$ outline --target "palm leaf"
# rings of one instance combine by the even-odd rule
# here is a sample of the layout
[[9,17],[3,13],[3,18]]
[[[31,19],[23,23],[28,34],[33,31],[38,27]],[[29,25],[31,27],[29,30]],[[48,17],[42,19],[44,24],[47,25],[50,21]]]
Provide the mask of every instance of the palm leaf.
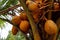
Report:
[[16,5],[18,2],[18,0],[2,0],[0,3],[0,10],[3,10],[11,6],[12,5]]
[[4,25],[5,21],[4,21],[0,19],[0,27],[1,29]]

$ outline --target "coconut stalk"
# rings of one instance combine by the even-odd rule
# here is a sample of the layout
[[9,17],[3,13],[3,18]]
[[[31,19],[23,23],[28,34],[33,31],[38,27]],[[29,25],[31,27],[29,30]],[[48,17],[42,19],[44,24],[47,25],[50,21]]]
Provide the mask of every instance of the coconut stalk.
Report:
[[24,0],[19,0],[19,1],[21,5],[25,11],[27,16],[30,23],[33,34],[34,40],[41,40],[37,27],[37,26],[34,21],[30,11],[29,10],[26,5]]
[[51,19],[52,15],[52,11],[50,11],[54,8],[52,8],[54,4],[54,0],[48,0],[53,3],[49,4],[51,5],[49,8],[50,12],[49,10],[48,17],[48,19]]

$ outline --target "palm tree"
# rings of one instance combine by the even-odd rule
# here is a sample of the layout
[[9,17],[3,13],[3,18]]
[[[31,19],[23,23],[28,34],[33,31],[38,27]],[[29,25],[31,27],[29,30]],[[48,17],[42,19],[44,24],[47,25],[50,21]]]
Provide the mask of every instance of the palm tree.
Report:
[[[58,0],[57,2],[54,2],[54,0],[45,0],[43,1],[43,0],[40,0],[39,1],[38,0],[36,1],[36,0],[0,0],[0,28],[3,29],[4,26],[4,27],[6,22],[8,22],[10,24],[14,26],[18,29],[18,33],[15,36],[11,33],[12,31],[10,30],[9,35],[7,36],[6,40],[33,40],[34,39],[34,40],[53,40],[55,38],[56,39],[58,38],[59,35],[59,31],[56,32],[56,34],[53,35],[53,34],[50,35],[50,34],[47,33],[44,29],[45,26],[44,25],[47,20],[53,20],[54,22],[56,22],[57,19],[60,18],[60,14],[59,13],[60,13],[60,9],[59,9],[59,6],[60,4]],[[13,16],[20,16],[20,14],[22,11],[25,11],[26,12],[27,20],[30,23],[29,25],[30,25],[30,27],[28,31],[28,33],[24,33],[23,30],[22,30],[18,27],[19,25],[15,24],[12,21]],[[35,11],[29,10],[29,8],[35,9],[34,7],[37,7],[37,9]],[[38,14],[38,17],[37,18],[36,17],[34,17],[35,15],[33,13]],[[5,39],[1,39],[1,35],[0,35],[0,40],[5,40]],[[59,11],[59,13],[58,12],[56,13],[56,11]],[[37,20],[37,22],[34,21]],[[29,36],[27,35],[29,33]],[[36,6],[36,4],[38,5]],[[56,25],[57,23],[55,23]],[[60,24],[59,22],[58,24]],[[47,35],[47,38],[46,38]],[[29,4],[27,5],[27,4]],[[30,5],[30,4],[32,4]],[[54,7],[52,8],[52,7]],[[55,8],[53,9],[53,8]],[[55,17],[55,16],[57,16]],[[37,19],[38,18],[38,20]],[[24,30],[24,31],[26,31]],[[32,5],[32,6],[31,6]],[[58,14],[57,14],[58,13]],[[36,19],[35,19],[36,18]],[[55,19],[54,19],[55,18]],[[21,19],[22,20],[22,19]],[[53,29],[54,30],[54,29]],[[51,32],[51,31],[50,31]],[[55,37],[54,37],[55,36]]]

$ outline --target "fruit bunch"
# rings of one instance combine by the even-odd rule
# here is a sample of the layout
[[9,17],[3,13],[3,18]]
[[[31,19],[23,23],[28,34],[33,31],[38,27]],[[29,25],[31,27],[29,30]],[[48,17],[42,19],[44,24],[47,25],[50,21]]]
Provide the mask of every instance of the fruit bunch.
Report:
[[[50,19],[50,20],[46,18],[46,16],[44,15],[44,13],[46,9],[45,10],[39,8],[42,8],[44,6],[48,5],[46,4],[47,0],[43,1],[42,0],[26,0],[26,4],[28,9],[29,9],[30,12],[30,11],[35,23],[37,24],[38,23],[40,24],[39,22],[42,20],[42,21],[45,21],[45,22],[43,22],[43,24],[41,23],[42,26],[40,27],[37,25],[37,27],[39,31],[41,36],[41,40],[42,40],[43,37],[42,36],[45,36],[45,39],[43,39],[44,40],[46,39],[46,40],[48,40],[49,38],[50,40],[56,40],[57,36],[56,35],[58,33],[58,28],[56,24],[53,20]],[[13,26],[13,28],[12,28],[12,33],[13,33],[13,35],[16,35],[18,31],[18,29],[20,29],[23,33],[28,33],[29,28],[30,29],[30,24],[29,21],[25,11],[22,11],[19,16],[16,15],[16,16],[13,16],[12,21],[13,24],[17,25],[17,28]],[[59,3],[54,3],[53,9],[54,8],[54,10],[59,10]],[[50,37],[49,36],[51,36],[52,37],[52,39],[50,39]],[[46,35],[43,35],[43,34],[46,34]],[[42,17],[42,19],[40,19]],[[46,38],[47,35],[47,38]],[[43,27],[41,28],[41,27]],[[17,29],[17,28],[19,28]],[[42,35],[41,34],[42,33]],[[43,17],[42,16],[43,16]],[[40,28],[40,29],[39,28]],[[43,29],[42,28],[43,28]],[[42,30],[41,29],[42,29]]]
[[[21,12],[20,16],[13,16],[12,21],[12,23],[18,26],[18,28],[25,33],[27,33],[29,29],[30,25],[30,24],[27,17],[25,12]],[[13,25],[12,32],[13,34],[18,32],[15,32],[15,30],[19,30],[16,28],[15,29]]]

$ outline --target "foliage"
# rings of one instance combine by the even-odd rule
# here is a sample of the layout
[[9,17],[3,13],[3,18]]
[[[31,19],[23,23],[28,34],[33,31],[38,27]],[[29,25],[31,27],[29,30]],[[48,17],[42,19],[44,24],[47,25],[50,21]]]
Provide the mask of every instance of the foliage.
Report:
[[26,39],[22,33],[20,31],[17,35],[13,35],[11,31],[10,31],[8,36],[7,36],[6,40],[26,40]]
[[7,40],[15,40],[15,39],[11,32],[9,32],[9,34],[6,39]]
[[[3,10],[7,9],[8,8],[12,5],[16,5],[18,2],[18,0],[1,0],[0,3],[0,11]],[[4,26],[5,21],[4,21],[0,19],[0,27]],[[7,16],[5,14],[2,16]],[[0,15],[0,17],[1,17],[1,16]]]
[[0,27],[1,29],[4,25],[5,21],[4,21],[0,19]]
[[18,3],[18,1],[16,0],[4,0],[0,1],[0,10],[3,10],[11,6],[12,5],[14,5]]

